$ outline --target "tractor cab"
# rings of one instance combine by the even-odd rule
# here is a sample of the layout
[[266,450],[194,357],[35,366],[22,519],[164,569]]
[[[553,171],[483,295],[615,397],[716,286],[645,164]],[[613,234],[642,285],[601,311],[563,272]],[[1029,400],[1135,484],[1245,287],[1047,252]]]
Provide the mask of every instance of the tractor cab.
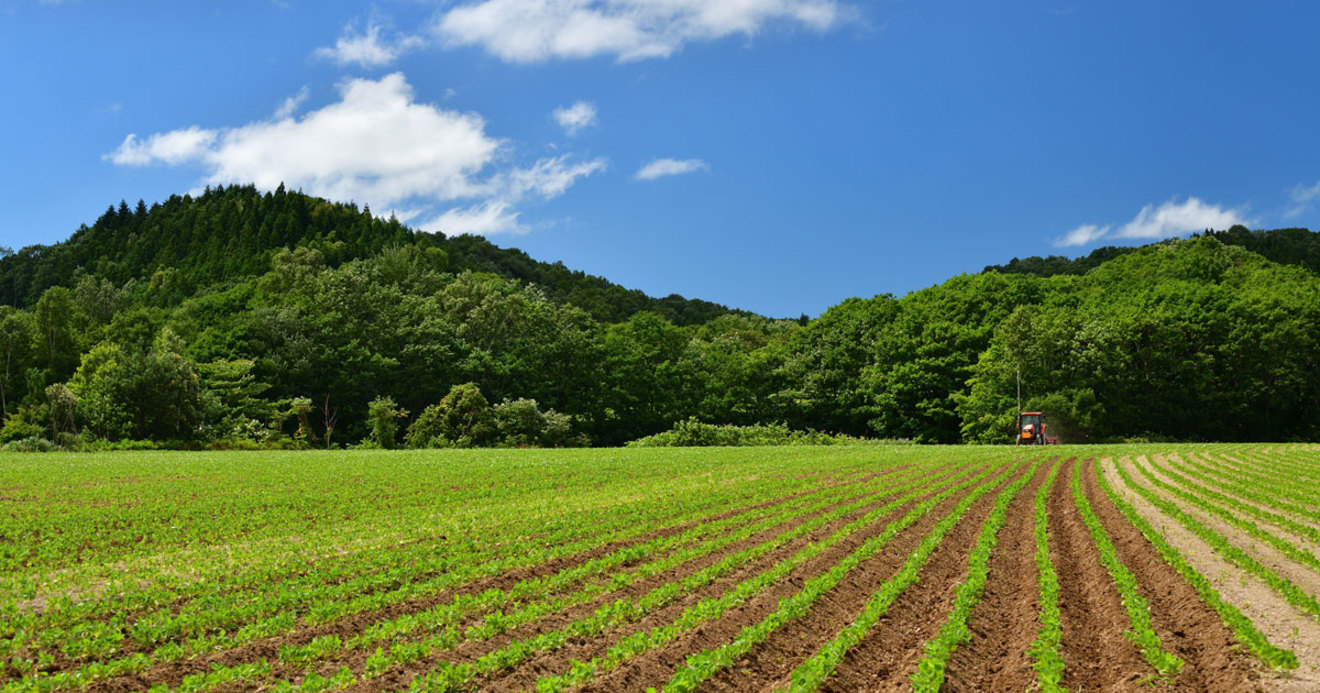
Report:
[[1021,412],[1018,417],[1018,430],[1017,445],[1042,445],[1047,443],[1045,436],[1045,415],[1041,412]]

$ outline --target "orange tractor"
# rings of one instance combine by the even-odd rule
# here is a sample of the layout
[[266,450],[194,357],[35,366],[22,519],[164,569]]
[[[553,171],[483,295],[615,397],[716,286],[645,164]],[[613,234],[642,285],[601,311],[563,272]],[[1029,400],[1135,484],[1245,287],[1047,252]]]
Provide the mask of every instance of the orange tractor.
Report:
[[1018,416],[1018,435],[1016,441],[1016,445],[1059,445],[1058,437],[1049,437],[1045,435],[1046,428],[1045,415],[1041,412],[1021,412]]

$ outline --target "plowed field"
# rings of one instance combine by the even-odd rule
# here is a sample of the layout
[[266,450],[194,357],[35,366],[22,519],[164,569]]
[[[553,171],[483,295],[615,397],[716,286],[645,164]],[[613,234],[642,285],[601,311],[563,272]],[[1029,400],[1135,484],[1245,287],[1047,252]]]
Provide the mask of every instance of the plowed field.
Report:
[[1181,691],[1320,690],[1320,446],[1177,446],[957,448],[876,445],[851,447],[557,451],[0,455],[0,684],[4,691],[287,690],[798,690],[871,691],[1176,690]]

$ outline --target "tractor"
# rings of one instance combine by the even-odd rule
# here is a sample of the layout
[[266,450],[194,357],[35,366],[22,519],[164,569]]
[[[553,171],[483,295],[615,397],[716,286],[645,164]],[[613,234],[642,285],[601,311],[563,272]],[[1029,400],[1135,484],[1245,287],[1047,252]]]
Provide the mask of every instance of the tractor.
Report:
[[1059,445],[1057,437],[1049,437],[1045,435],[1046,429],[1045,415],[1041,412],[1021,412],[1018,416],[1018,435],[1016,439],[1016,445]]

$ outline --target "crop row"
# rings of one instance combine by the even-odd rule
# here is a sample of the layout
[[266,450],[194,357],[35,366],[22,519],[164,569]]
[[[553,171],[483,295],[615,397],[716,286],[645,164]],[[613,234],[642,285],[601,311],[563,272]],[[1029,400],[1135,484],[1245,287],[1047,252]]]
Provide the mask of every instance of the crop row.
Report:
[[[658,551],[664,550],[697,536],[727,529],[732,523],[752,521],[774,509],[772,507],[738,515],[715,523],[701,524],[676,538],[661,538],[645,544],[623,548],[595,562],[589,562],[579,570],[557,576],[561,584],[616,564],[639,559]],[[494,574],[512,567],[509,560],[496,560],[493,565],[476,561],[464,564],[462,558],[473,558],[458,552],[448,557],[456,567],[426,584],[423,592],[415,586],[402,593],[378,595],[390,599],[349,605],[360,607],[356,609],[345,609],[344,613],[361,612],[363,606],[378,608],[383,604],[397,603],[405,598],[437,592],[444,587],[462,584],[480,576]],[[64,673],[64,677],[75,681],[88,677],[97,678],[139,671],[157,660],[167,661],[184,655],[177,646],[167,645],[145,659],[139,654],[129,656],[117,661],[95,662],[85,667]],[[281,628],[292,629],[296,620],[286,613],[281,617],[247,624],[231,637],[226,634],[204,640],[203,647],[191,642],[194,652],[231,648]],[[524,565],[544,562],[546,556],[524,550],[520,563]],[[488,592],[470,596],[466,603],[486,604],[499,597]],[[576,553],[583,547],[571,546],[571,553]],[[58,676],[48,683],[58,683]],[[599,538],[591,544],[601,544]]]
[[937,635],[925,645],[925,656],[919,663],[917,672],[912,677],[915,691],[937,691],[943,682],[948,661],[954,650],[972,638],[967,624],[973,609],[980,601],[989,575],[991,555],[996,546],[999,533],[1005,523],[1009,507],[1020,491],[1034,477],[1039,461],[1030,467],[1029,471],[1000,494],[969,556],[969,572],[967,578],[957,586],[951,611]]
[[1072,495],[1083,520],[1099,552],[1101,562],[1109,573],[1118,589],[1132,628],[1130,637],[1141,649],[1143,655],[1161,676],[1169,677],[1178,672],[1185,663],[1178,656],[1164,649],[1162,641],[1152,628],[1150,611],[1147,601],[1142,595],[1134,575],[1121,561],[1107,532],[1092,509],[1081,487],[1081,459],[1076,459],[1074,464],[1071,482]]
[[[728,643],[689,657],[686,666],[678,670],[666,686],[667,691],[690,691],[714,673],[727,667],[783,625],[805,615],[814,602],[845,579],[849,572],[884,548],[903,530],[931,511],[935,506],[961,489],[954,488],[944,492],[922,503],[850,554],[829,570],[807,581],[798,593],[780,602],[779,608],[758,623],[745,628]],[[916,580],[916,574],[947,533],[975,501],[998,486],[1014,471],[1013,467],[991,480],[977,485],[942,518],[925,538],[900,571],[875,592],[865,611],[835,639],[793,673],[794,686],[812,688],[832,671],[849,648],[855,645],[897,596]]]
[[[465,641],[478,641],[627,586],[638,580],[661,574],[691,559],[748,538],[750,533],[708,543],[702,547],[635,569],[561,598],[529,603],[510,613],[496,612],[494,619],[487,618],[468,628],[460,627],[453,613],[455,605],[444,605],[427,613],[406,616],[396,621],[375,624],[360,636],[341,645],[335,642],[317,644],[323,656],[345,649],[362,649],[378,642],[390,641],[389,649],[379,649],[367,659],[361,672],[343,674],[351,680],[372,679],[396,667],[426,660]],[[594,633],[608,626],[638,618],[648,611],[670,602],[684,592],[700,586],[837,518],[874,502],[877,496],[863,496],[849,501],[752,547],[726,555],[718,562],[678,583],[668,583],[654,589],[639,599],[619,599],[599,607],[591,616],[579,619],[557,632],[518,641],[478,661],[478,666],[495,662],[508,667],[533,653],[552,649],[568,637]],[[924,486],[932,482],[916,473],[908,476],[919,478],[890,486],[878,495],[883,496],[911,487]],[[838,499],[830,498],[818,504],[798,507],[793,516],[809,516]],[[401,635],[414,635],[435,633],[420,639],[400,640]],[[317,682],[309,675],[303,684]],[[290,659],[297,660],[296,653],[290,652]]]
[[1128,521],[1132,523],[1155,548],[1165,562],[1169,565],[1195,589],[1199,597],[1217,613],[1239,641],[1264,663],[1272,668],[1284,670],[1294,669],[1299,665],[1294,652],[1272,645],[1249,618],[1243,615],[1239,609],[1223,600],[1210,581],[1189,564],[1179,551],[1174,547],[1114,489],[1103,474],[1098,474],[1098,482],[1101,489]]
[[1120,478],[1125,485],[1164,514],[1177,522],[1205,542],[1219,555],[1246,572],[1260,579],[1292,605],[1314,616],[1320,616],[1320,606],[1313,597],[1290,581],[1259,562],[1243,550],[1175,504],[1161,497],[1135,481],[1120,463],[1116,468]]

